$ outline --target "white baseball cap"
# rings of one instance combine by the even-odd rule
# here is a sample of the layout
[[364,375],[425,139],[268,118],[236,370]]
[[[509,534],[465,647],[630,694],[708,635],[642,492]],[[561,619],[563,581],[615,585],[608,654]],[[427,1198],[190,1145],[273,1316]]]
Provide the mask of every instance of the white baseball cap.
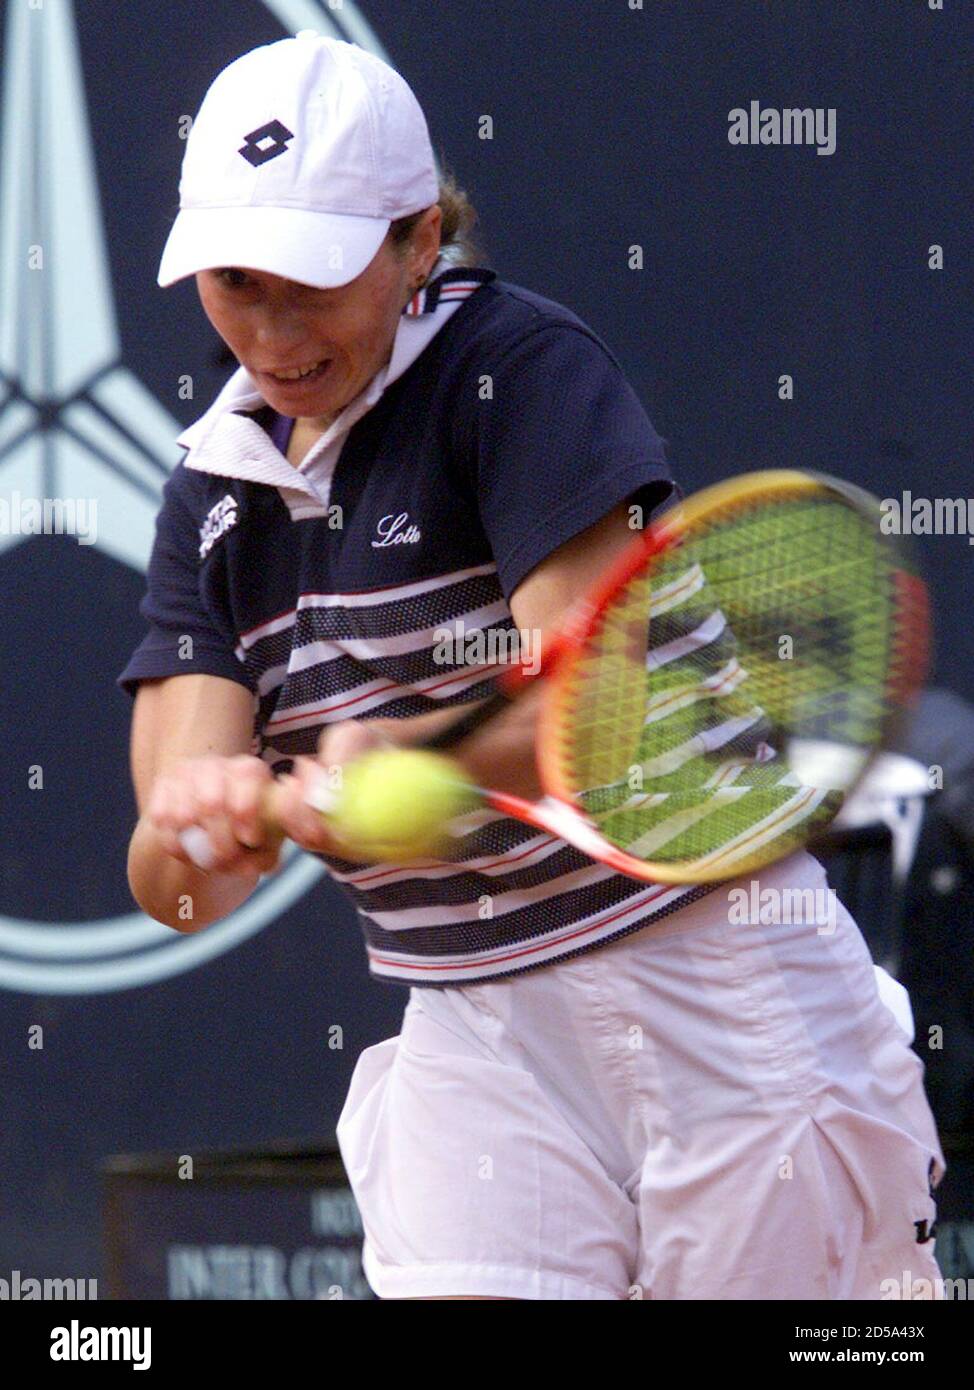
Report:
[[228,65],[211,84],[189,135],[180,179],[180,208],[164,249],[157,280],[164,287],[204,269],[233,266],[259,270],[318,287],[342,286],[360,275],[375,257],[393,220],[421,211],[439,200],[438,176],[425,118],[415,95],[399,73],[358,45],[308,32],[254,49]]

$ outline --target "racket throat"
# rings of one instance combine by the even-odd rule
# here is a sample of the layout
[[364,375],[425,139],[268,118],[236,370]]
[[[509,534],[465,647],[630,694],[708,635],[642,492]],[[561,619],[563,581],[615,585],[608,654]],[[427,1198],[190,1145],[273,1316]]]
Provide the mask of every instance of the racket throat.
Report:
[[604,860],[608,846],[604,837],[592,823],[576,809],[559,799],[546,794],[532,806],[538,818],[538,824],[551,831],[582,852],[598,860]]

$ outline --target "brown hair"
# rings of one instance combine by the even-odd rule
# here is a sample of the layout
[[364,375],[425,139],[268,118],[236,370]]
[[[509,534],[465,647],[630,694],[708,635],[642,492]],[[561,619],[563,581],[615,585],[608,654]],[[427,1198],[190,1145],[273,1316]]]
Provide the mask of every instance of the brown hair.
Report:
[[[487,264],[486,253],[473,231],[478,215],[465,190],[460,187],[451,173],[444,169],[439,178],[439,193],[437,201],[442,211],[440,254],[456,266],[478,266]],[[427,209],[422,209],[416,213],[392,222],[390,229],[393,247],[397,254],[403,254],[408,246],[416,225]]]

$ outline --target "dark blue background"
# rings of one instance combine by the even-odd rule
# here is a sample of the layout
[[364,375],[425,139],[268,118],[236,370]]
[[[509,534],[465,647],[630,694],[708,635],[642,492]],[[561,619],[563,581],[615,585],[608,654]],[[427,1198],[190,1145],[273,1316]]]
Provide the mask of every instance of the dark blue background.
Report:
[[[569,305],[613,347],[661,434],[686,491],[736,470],[783,465],[826,469],[864,484],[880,495],[972,496],[971,277],[972,139],[969,78],[973,7],[951,0],[942,14],[921,3],[647,2],[641,13],[622,0],[536,0],[514,6],[467,0],[426,7],[404,0],[359,5],[422,102],[435,144],[481,210],[481,233],[499,275]],[[337,894],[323,883],[274,925],[217,961],[166,983],[122,994],[44,999],[1,993],[0,1272],[86,1277],[100,1272],[98,1161],[107,1153],[330,1136],[358,1050],[396,1031],[406,992],[369,982],[357,929]],[[0,557],[3,644],[0,910],[49,921],[107,916],[131,908],[123,864],[135,812],[127,775],[128,702],[112,684],[143,629],[136,610],[144,578],[67,539],[45,538]],[[255,0],[168,0],[164,6],[81,0],[76,10],[125,363],[173,415],[187,423],[199,414],[227,375],[191,284],[161,292],[154,282],[159,255],[177,200],[179,114],[195,112],[209,80],[232,57],[283,32]],[[968,615],[974,566],[966,537],[936,537],[920,545],[937,608],[937,680],[974,699],[974,640]],[[838,148],[829,158],[808,147],[732,147],[727,140],[727,112],[756,98],[765,106],[836,107]],[[55,770],[57,797],[26,794],[22,769],[35,761]],[[26,1027],[46,1024],[45,1051],[27,1052]],[[346,1032],[343,1052],[326,1047],[326,1028],[338,1022]],[[926,269],[930,244],[944,245],[946,270]],[[177,379],[192,373],[197,400],[179,401]],[[778,401],[780,374],[795,377],[795,400]],[[630,245],[644,247],[645,269],[627,269]],[[481,115],[494,117],[494,140],[477,139]]]

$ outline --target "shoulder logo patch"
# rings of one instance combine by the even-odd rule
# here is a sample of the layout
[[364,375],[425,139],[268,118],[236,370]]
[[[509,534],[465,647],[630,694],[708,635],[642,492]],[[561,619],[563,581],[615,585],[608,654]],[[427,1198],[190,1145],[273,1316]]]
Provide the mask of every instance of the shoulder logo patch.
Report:
[[238,520],[237,501],[232,495],[227,494],[209,511],[200,530],[200,540],[199,553],[200,559],[204,559],[214,545]]

